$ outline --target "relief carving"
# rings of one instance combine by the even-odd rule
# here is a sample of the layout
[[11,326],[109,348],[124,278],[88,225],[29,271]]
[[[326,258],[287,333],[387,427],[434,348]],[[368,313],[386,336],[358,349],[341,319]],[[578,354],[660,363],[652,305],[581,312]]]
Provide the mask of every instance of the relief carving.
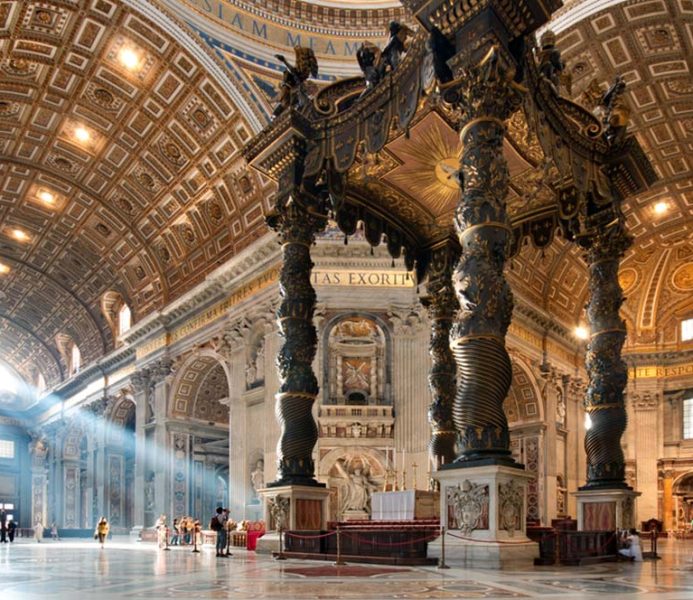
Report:
[[463,535],[468,536],[476,529],[488,529],[489,492],[488,485],[471,483],[468,479],[461,484],[447,489],[447,507],[451,509],[454,522]]

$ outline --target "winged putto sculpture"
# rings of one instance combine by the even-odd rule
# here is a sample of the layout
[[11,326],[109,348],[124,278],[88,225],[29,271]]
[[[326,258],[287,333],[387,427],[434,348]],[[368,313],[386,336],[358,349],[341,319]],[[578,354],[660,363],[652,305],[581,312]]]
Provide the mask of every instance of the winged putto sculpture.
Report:
[[372,43],[367,41],[363,43],[357,52],[357,60],[366,81],[366,88],[363,93],[367,93],[381,81],[387,72],[394,71],[399,64],[401,57],[405,52],[407,40],[413,32],[410,28],[396,21],[392,21],[389,26],[389,40],[382,50]]
[[292,107],[300,109],[308,105],[309,98],[305,83],[311,76],[316,77],[318,73],[318,63],[312,48],[296,46],[294,50],[295,54],[295,65],[291,65],[283,55],[274,56],[286,66],[280,86],[279,101],[273,112],[275,118],[288,108]]

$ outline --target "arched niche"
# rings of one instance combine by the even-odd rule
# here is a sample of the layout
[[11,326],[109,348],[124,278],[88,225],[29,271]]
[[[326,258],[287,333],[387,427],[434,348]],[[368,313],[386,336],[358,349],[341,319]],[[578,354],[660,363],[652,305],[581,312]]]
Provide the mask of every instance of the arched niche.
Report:
[[693,518],[693,471],[690,471],[682,475],[673,482],[673,495],[678,499],[677,522],[677,529],[687,529]]
[[172,460],[172,483],[171,513],[176,517],[193,514],[210,515],[218,505],[228,505],[229,475],[229,417],[230,373],[226,361],[212,349],[195,350],[178,368],[172,384],[168,407],[168,416],[171,421],[177,421],[170,437]]
[[172,386],[172,400],[170,404],[170,416],[177,418],[189,418],[210,423],[228,426],[229,418],[229,372],[225,362],[213,352],[197,352],[192,357],[188,358],[178,370]]
[[134,524],[134,509],[135,491],[134,487],[135,469],[136,443],[135,431],[136,423],[136,406],[132,395],[128,392],[117,399],[108,416],[108,426],[107,433],[109,444],[106,460],[106,483],[107,489],[105,510],[112,527],[130,529]]
[[336,315],[325,324],[323,336],[323,373],[324,381],[323,404],[342,405],[391,405],[391,343],[388,329],[378,316],[366,313],[355,312]]

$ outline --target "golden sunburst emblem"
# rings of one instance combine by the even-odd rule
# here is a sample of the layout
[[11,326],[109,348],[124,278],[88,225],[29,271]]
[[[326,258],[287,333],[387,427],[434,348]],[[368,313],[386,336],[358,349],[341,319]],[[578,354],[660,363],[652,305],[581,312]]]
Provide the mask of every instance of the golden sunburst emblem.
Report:
[[430,113],[410,131],[409,140],[402,136],[387,145],[387,149],[401,164],[381,178],[424,207],[436,218],[454,210],[458,200],[460,192],[457,176],[461,146],[456,132],[446,124],[444,120],[435,113]]

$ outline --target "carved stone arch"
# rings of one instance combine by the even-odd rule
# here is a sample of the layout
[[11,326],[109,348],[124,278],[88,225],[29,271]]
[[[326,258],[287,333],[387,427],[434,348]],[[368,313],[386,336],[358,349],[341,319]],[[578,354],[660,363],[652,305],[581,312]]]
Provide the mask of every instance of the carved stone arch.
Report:
[[126,305],[132,312],[132,304],[121,292],[114,290],[108,290],[102,295],[100,305],[101,311],[109,326],[112,332],[114,341],[119,337],[119,321],[121,308]]
[[384,339],[384,359],[383,396],[379,400],[388,405],[393,403],[392,392],[393,335],[391,327],[381,314],[365,311],[346,311],[332,315],[325,321],[319,334],[322,346],[323,390],[323,403],[329,402],[330,378],[330,337],[334,328],[341,323],[353,319],[367,319],[375,323]]
[[136,402],[133,395],[128,391],[123,391],[119,397],[117,398],[108,414],[108,420],[116,426],[124,427],[130,419],[130,413],[136,410]]
[[524,360],[516,355],[511,357],[512,369],[512,384],[503,406],[510,428],[515,424],[543,423],[545,414],[541,389],[531,368]]
[[[212,421],[228,425],[231,373],[228,363],[220,354],[210,349],[200,349],[193,353],[177,368],[171,388],[171,396],[168,408],[169,416],[176,418],[195,418],[209,422]],[[215,401],[220,406],[215,406]]]

